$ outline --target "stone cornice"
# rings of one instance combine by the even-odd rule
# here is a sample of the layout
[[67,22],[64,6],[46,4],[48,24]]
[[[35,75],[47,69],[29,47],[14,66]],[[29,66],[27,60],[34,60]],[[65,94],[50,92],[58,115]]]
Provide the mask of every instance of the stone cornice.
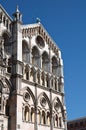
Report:
[[55,42],[51,37],[47,31],[46,30],[41,23],[33,23],[35,24],[22,25],[22,37],[24,38],[25,37],[29,37],[37,34],[42,36],[44,40],[45,40],[49,47],[49,49],[50,47],[57,56],[58,54],[58,50],[60,50],[56,43]]
[[2,6],[0,3],[0,8],[4,13],[6,16],[7,17],[8,17],[11,22],[13,21],[11,17],[10,17],[6,11]]

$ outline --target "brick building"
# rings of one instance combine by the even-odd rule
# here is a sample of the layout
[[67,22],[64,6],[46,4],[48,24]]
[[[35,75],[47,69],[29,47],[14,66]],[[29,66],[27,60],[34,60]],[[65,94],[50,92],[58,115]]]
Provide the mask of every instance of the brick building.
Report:
[[86,117],[81,117],[83,118],[80,118],[68,121],[67,124],[67,129],[70,130],[86,130]]

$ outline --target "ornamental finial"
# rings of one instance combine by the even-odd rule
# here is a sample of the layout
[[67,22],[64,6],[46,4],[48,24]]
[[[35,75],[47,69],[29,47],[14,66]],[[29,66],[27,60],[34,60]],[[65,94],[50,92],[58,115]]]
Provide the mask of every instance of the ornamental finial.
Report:
[[41,22],[40,18],[36,18],[36,22],[39,23]]
[[19,10],[19,6],[17,4],[16,11],[17,13],[21,12]]

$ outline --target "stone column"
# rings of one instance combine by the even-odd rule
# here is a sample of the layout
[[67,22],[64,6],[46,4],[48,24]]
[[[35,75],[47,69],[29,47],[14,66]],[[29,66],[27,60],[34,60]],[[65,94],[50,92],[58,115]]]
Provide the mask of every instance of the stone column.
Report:
[[52,65],[51,54],[51,47],[49,47],[49,58],[50,65],[49,68],[50,66],[49,70],[51,74],[52,72]]
[[53,115],[52,110],[53,112],[52,107],[52,89],[50,87],[50,104],[51,102],[50,107],[50,130],[53,130]]
[[37,115],[37,84],[35,84],[35,102],[34,100],[35,104],[34,102],[35,115],[35,116],[34,129],[34,130],[38,130],[38,126]]
[[31,34],[29,37],[28,35],[29,41],[29,49],[30,53],[29,51],[30,60],[30,64],[32,64],[32,52],[31,47],[32,49],[31,45],[31,41],[32,37]]

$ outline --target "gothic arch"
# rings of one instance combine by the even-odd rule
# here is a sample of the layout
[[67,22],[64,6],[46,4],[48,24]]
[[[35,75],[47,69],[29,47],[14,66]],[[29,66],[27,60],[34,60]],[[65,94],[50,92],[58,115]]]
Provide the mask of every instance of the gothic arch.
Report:
[[46,93],[44,92],[43,92],[39,94],[37,102],[42,95],[46,100],[50,109],[51,105],[51,104],[49,99]]
[[6,78],[5,79],[6,83],[8,86],[11,92],[12,86],[12,85],[10,81]]
[[2,38],[4,34],[7,34],[9,38],[11,37],[11,33],[7,31],[9,30],[5,29],[2,31],[1,37],[2,35]]
[[[6,78],[5,78],[4,82],[3,80],[1,81],[0,79],[0,88],[2,85],[2,87],[6,87],[8,89],[5,91],[10,93],[12,86],[11,82]],[[1,92],[1,87],[0,89]]]
[[35,104],[35,97],[33,93],[29,87],[27,86],[23,89],[26,90],[27,90],[31,96],[34,104]]
[[60,105],[63,111],[63,106],[59,98],[57,97],[55,97],[52,102],[52,106],[54,103],[56,99]]
[[55,100],[56,101],[57,101],[61,109],[62,115],[64,118],[64,108],[59,98],[57,97],[55,97],[52,102],[52,106],[54,107]]
[[11,45],[10,40],[11,34],[6,30],[5,29],[2,33],[2,37],[4,40],[4,49],[6,54],[10,54],[11,52]]

